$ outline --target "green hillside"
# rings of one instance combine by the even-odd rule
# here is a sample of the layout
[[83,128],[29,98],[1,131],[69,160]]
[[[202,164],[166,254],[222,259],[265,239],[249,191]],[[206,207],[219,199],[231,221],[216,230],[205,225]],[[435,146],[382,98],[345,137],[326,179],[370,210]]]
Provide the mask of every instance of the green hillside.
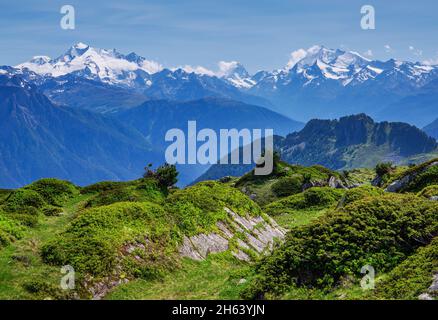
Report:
[[[277,159],[271,176],[259,177],[250,172],[239,178],[202,182],[184,189],[168,187],[173,183],[165,173],[150,172],[143,178],[128,182],[103,182],[85,187],[78,187],[66,181],[45,178],[20,189],[0,191],[0,299],[287,299],[419,299],[438,297],[432,278],[438,273],[437,237],[438,233],[438,160],[432,160],[416,166],[398,168],[388,165],[379,166],[377,172],[369,170],[355,170],[338,173],[320,166],[307,167],[288,164]],[[376,274],[374,290],[366,290],[361,288],[362,267],[372,265]],[[68,265],[75,270],[75,289],[61,289],[62,267]]]

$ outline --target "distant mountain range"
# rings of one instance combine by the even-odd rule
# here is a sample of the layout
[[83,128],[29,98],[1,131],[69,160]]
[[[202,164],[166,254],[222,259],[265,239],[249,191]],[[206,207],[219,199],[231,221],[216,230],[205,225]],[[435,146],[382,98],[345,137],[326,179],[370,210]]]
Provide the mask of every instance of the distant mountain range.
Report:
[[[438,145],[435,139],[430,137],[424,132],[417,128],[406,123],[374,122],[372,118],[363,114],[343,117],[338,120],[310,120],[301,131],[290,134],[285,137],[275,136],[274,141],[274,149],[280,153],[282,160],[292,164],[298,164],[307,166],[316,165],[322,165],[335,170],[348,169],[364,167],[372,167],[381,162],[387,161],[398,164],[414,156],[436,151]],[[251,170],[254,165],[224,165],[216,164],[194,181],[213,180],[228,176],[239,176]]]
[[[234,128],[240,130],[245,128],[254,129],[273,129],[276,134],[282,135],[302,129],[304,124],[289,119],[281,115],[264,108],[232,100],[216,98],[205,98],[205,99],[182,102],[160,100],[148,101],[137,107],[111,114],[114,118],[144,134],[147,140],[164,153],[165,148],[170,144],[163,139],[169,129],[178,128],[187,134],[188,121],[195,120],[198,132],[202,129],[207,128],[214,130],[219,135],[220,129],[229,129]],[[180,173],[179,181],[183,185],[189,183],[208,169],[210,165],[185,165],[177,166]]]
[[310,120],[301,131],[290,134],[279,142],[280,150],[283,159],[290,163],[299,163],[305,165],[319,164],[336,170],[363,167],[371,167],[382,161],[390,161],[398,164],[403,159],[415,155],[434,151],[437,147],[436,140],[417,128],[406,123],[390,122],[375,123],[372,118],[363,114],[343,117],[338,120]]
[[[139,177],[148,163],[159,165],[165,162],[164,154],[167,144],[164,139],[166,131],[173,128],[186,128],[188,120],[196,120],[199,128],[211,128],[217,131],[221,128],[272,128],[281,134],[301,129],[303,125],[264,108],[226,99],[212,98],[187,102],[174,102],[162,100],[150,101],[128,110],[102,114],[79,108],[53,104],[36,86],[17,75],[2,74],[0,78],[0,156],[0,187],[17,187],[43,177],[56,177],[73,181],[81,185],[103,180],[125,180]],[[188,165],[179,167],[180,173],[180,183],[183,185],[193,180],[209,167]]]
[[[424,64],[392,60],[385,61],[371,60],[355,52],[330,49],[320,46],[294,52],[288,64],[282,69],[251,74],[238,61],[220,62],[215,72],[202,67],[185,66],[168,68],[134,53],[125,55],[115,50],[98,49],[79,42],[57,58],[39,56],[19,65],[0,67],[2,99],[0,103],[1,122],[0,187],[21,185],[43,176],[52,176],[72,180],[81,185],[104,179],[120,180],[136,178],[148,162],[159,164],[164,162],[164,133],[171,128],[185,129],[188,120],[197,120],[199,126],[215,129],[246,128],[273,128],[275,134],[289,137],[276,139],[287,161],[305,163],[318,162],[332,168],[344,168],[374,163],[376,159],[396,159],[433,149],[434,142],[423,137],[424,133],[406,124],[384,123],[376,124],[366,116],[344,133],[346,141],[359,139],[361,147],[357,148],[348,143],[342,148],[338,145],[340,138],[338,130],[343,127],[345,119],[336,122],[313,120],[302,130],[304,123],[294,120],[331,119],[351,114],[365,113],[378,120],[404,121],[422,128],[438,117],[438,67]],[[181,184],[189,183],[209,168],[204,166],[179,167],[181,174]],[[425,131],[436,137],[432,127],[428,126]],[[305,152],[296,152],[303,144],[307,144]],[[366,127],[366,136],[357,136],[362,129]],[[325,129],[324,135],[313,135]]]
[[[425,64],[394,60],[382,61],[369,59],[356,52],[330,49],[320,46],[314,46],[306,50],[301,49],[291,54],[291,60],[284,68],[272,71],[260,71],[251,76],[239,62],[220,62],[218,71],[212,71],[202,67],[185,66],[165,69],[157,62],[148,60],[134,53],[125,55],[113,50],[96,49],[80,42],[69,49],[66,53],[55,59],[39,56],[8,71],[20,74],[44,88],[44,93],[56,102],[67,103],[72,106],[84,106],[102,111],[111,111],[118,108],[127,108],[148,100],[161,99],[185,101],[210,97],[218,97],[237,100],[266,107],[300,121],[307,121],[313,118],[336,118],[347,114],[366,113],[379,120],[404,121],[422,127],[438,116],[437,101],[438,67]],[[84,103],[84,99],[74,94],[79,91],[93,92],[90,88],[94,82],[98,88],[95,100],[87,93],[88,103]],[[117,87],[118,93],[113,103],[101,98],[108,92],[103,84],[112,87]],[[84,84],[84,79],[91,81]],[[116,96],[111,91],[109,96]],[[128,93],[135,92],[134,96]]]
[[0,188],[20,187],[42,177],[55,177],[71,180],[81,184],[86,184],[90,182],[111,179],[130,179],[135,178],[142,174],[142,169],[145,164],[161,158],[161,154],[154,152],[150,143],[136,130],[124,125],[116,120],[91,112],[54,105],[32,85],[17,76],[9,77],[0,75]]

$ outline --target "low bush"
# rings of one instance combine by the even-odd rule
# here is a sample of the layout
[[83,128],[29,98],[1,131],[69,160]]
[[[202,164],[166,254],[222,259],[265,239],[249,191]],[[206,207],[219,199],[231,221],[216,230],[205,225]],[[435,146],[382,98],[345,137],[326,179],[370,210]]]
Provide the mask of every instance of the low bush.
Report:
[[132,191],[124,188],[120,188],[101,192],[87,202],[87,207],[95,207],[108,205],[119,202],[134,202],[139,200],[139,197],[135,195]]
[[438,185],[433,185],[425,188],[421,191],[418,194],[418,196],[426,198],[428,198],[428,199],[432,197],[438,197]]
[[356,201],[369,197],[379,196],[384,194],[384,191],[380,188],[375,187],[368,185],[364,185],[359,187],[347,190],[344,196],[341,200],[339,204],[341,205],[339,206],[345,206]]
[[217,221],[227,219],[227,214],[224,210],[225,206],[240,215],[262,215],[260,207],[240,191],[234,188],[218,182],[210,181],[206,181],[185,189],[176,191],[167,198],[165,208],[176,220],[178,226],[184,234],[192,235],[208,231],[215,230]]
[[79,192],[76,186],[71,183],[67,181],[60,180],[51,178],[45,178],[37,181],[25,187],[25,189],[34,191],[38,192],[47,203],[54,206],[62,206],[70,199]]
[[296,177],[298,176],[302,178],[302,182],[304,183],[312,181],[327,181],[332,176],[342,180],[342,176],[337,172],[333,171],[322,166],[317,165],[309,167],[305,167],[300,165],[291,165],[286,163],[280,160],[277,164],[277,170],[270,175],[265,176],[261,175],[261,176],[254,175],[254,170],[246,174],[239,179],[236,183],[236,187],[239,188],[249,184],[261,184],[274,178],[281,179],[284,177]]
[[435,165],[428,168],[417,175],[412,182],[407,185],[407,186],[403,188],[402,192],[418,192],[425,188],[426,187],[433,185],[438,185],[438,165]]
[[302,192],[302,188],[303,180],[302,176],[293,176],[289,177],[285,177],[281,178],[271,186],[272,192],[278,197],[284,197],[288,196]]
[[62,208],[54,206],[49,205],[44,207],[43,207],[41,211],[46,216],[58,216],[62,214],[63,210]]
[[49,299],[64,300],[72,298],[67,290],[62,290],[59,286],[49,283],[45,280],[41,279],[35,279],[24,283],[23,288],[28,292],[32,294],[40,299]]
[[40,209],[46,204],[44,200],[38,192],[32,190],[20,189],[13,191],[4,203],[3,208],[4,211],[9,212],[26,213],[30,213],[28,212],[33,210],[28,208]]
[[316,188],[311,188],[301,193],[293,195],[288,197],[271,203],[264,207],[265,212],[270,215],[277,215],[285,213],[292,213],[297,210],[312,209],[319,208],[328,207],[338,202],[341,198],[344,193],[343,190],[326,187],[314,187]]
[[14,241],[21,238],[23,234],[24,229],[17,222],[12,219],[8,218],[4,213],[0,212],[0,247],[5,246]]
[[312,224],[294,229],[288,233],[285,244],[257,264],[255,272],[259,275],[244,294],[244,298],[252,298],[263,297],[265,293],[278,294],[293,285],[329,289],[337,285],[342,277],[349,276],[360,276],[361,267],[365,265],[371,265],[380,273],[389,271],[405,259],[418,248],[431,241],[432,236],[438,234],[438,203],[421,199],[413,195],[387,194],[377,197],[369,197],[352,203],[341,210],[332,211],[321,217]]
[[106,181],[102,181],[104,182],[100,182],[81,188],[80,193],[82,194],[86,194],[97,193],[112,190],[121,188],[126,187],[132,184],[132,182],[120,182]]
[[377,283],[376,288],[376,293],[377,297],[387,299],[401,299],[405,300],[410,299],[418,299],[419,295],[426,293],[433,281],[433,277],[438,271],[438,237],[428,245],[420,248],[417,251],[386,275],[382,281]]
[[27,214],[22,212],[20,213],[7,213],[6,216],[10,219],[21,225],[28,227],[35,227],[38,225],[39,221],[38,217],[39,211],[36,209],[32,207],[26,207],[31,211],[36,210],[34,211],[38,214],[33,213],[29,213]]
[[393,164],[390,162],[385,162],[383,163],[378,163],[375,168],[375,169],[377,176],[382,177],[392,172],[394,168],[393,169]]
[[73,221],[66,231],[42,247],[42,257],[47,263],[59,265],[72,265],[76,271],[88,273],[97,276],[101,276],[110,272],[118,264],[123,245],[127,243],[137,241],[142,242],[153,241],[158,238],[163,242],[163,237],[167,237],[167,246],[172,243],[170,238],[172,225],[171,220],[160,206],[149,203],[129,203],[123,202],[107,206],[90,209],[84,212]]
[[119,202],[146,202],[161,203],[164,199],[168,189],[164,190],[160,187],[157,181],[153,179],[144,179],[130,185],[120,186],[116,188],[102,191],[97,194],[87,202],[87,207],[95,207],[108,205]]

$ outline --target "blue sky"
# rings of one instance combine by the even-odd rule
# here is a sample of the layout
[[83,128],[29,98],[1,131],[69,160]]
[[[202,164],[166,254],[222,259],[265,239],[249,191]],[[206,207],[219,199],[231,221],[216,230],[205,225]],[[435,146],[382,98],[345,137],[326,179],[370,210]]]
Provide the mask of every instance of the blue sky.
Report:
[[[413,1],[393,0],[233,0],[119,0],[92,1],[88,0],[38,1],[30,0],[10,1],[2,0],[0,6],[0,64],[13,65],[27,60],[36,55],[58,56],[74,43],[81,41],[100,48],[115,48],[124,53],[135,52],[147,58],[156,60],[166,66],[173,66],[189,64],[214,68],[219,60],[236,60],[241,62],[252,72],[262,69],[269,70],[282,67],[287,63],[290,52],[300,48],[307,48],[315,44],[321,44],[331,48],[345,48],[363,53],[371,50],[374,58],[381,59],[395,58],[420,61],[434,59],[438,62],[438,0],[417,0]],[[59,12],[63,4],[72,4],[76,10],[76,30],[62,30],[58,24],[62,16]],[[360,8],[368,3],[376,8],[376,30],[361,30],[360,25]]]

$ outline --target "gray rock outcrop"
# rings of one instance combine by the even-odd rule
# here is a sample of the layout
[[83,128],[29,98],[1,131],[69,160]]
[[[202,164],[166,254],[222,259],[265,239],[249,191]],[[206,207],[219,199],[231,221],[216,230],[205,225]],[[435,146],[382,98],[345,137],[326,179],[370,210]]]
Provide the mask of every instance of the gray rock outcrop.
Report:
[[[216,225],[219,231],[206,234],[200,234],[190,237],[184,237],[183,242],[178,249],[181,256],[196,260],[203,260],[211,253],[219,253],[231,249],[233,255],[238,259],[244,261],[250,261],[251,259],[249,252],[259,255],[271,250],[276,239],[280,241],[285,237],[286,230],[278,226],[274,220],[268,217],[266,222],[260,215],[255,217],[248,215],[242,217],[228,208],[224,208],[230,218],[227,222],[219,221]],[[230,243],[231,240],[238,245],[231,248]]]
[[438,273],[433,276],[433,280],[431,285],[426,292],[418,296],[418,299],[421,300],[435,300],[435,297],[438,297]]
[[404,176],[400,179],[396,180],[389,185],[385,190],[385,191],[390,192],[397,192],[403,189],[413,181],[418,175],[432,167],[438,165],[438,161],[435,161],[426,166],[420,170]]

